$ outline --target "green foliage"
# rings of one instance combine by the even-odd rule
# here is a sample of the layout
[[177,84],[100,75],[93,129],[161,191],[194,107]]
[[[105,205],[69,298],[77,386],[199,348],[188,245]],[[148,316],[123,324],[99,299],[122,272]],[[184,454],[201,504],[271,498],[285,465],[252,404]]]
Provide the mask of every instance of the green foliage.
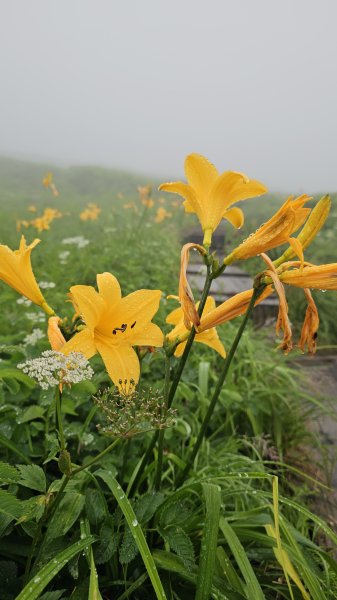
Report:
[[[300,377],[274,348],[274,340],[266,340],[266,334],[248,328],[243,336],[197,458],[183,487],[175,490],[175,483],[193,446],[224,362],[207,347],[193,347],[175,398],[176,424],[165,432],[162,491],[153,492],[158,459],[157,446],[152,450],[135,494],[128,494],[152,435],[144,434],[124,440],[86,469],[81,469],[113,441],[101,434],[107,421],[92,399],[111,384],[98,355],[90,361],[96,373],[92,381],[81,383],[63,391],[62,410],[66,448],[61,451],[52,390],[41,389],[15,365],[48,349],[45,317],[37,307],[17,304],[18,295],[0,281],[0,359],[0,570],[4,599],[78,600],[107,598],[151,600],[155,598],[241,600],[285,598],[299,600],[302,594],[288,567],[289,588],[277,553],[278,545],[266,528],[275,525],[275,498],[271,487],[275,473],[281,482],[277,513],[279,517],[279,543],[298,574],[304,590],[315,600],[332,599],[337,596],[337,566],[327,542],[336,547],[337,536],[321,518],[310,511],[307,497],[314,495],[312,479],[305,471],[305,444],[314,445],[304,421],[322,410],[321,403],[302,392]],[[27,206],[34,202],[40,215],[46,206],[58,207],[65,216],[51,224],[51,230],[39,233],[42,243],[31,253],[36,279],[54,282],[56,287],[44,290],[48,302],[66,318],[65,324],[71,332],[73,311],[66,297],[71,284],[95,285],[96,272],[110,271],[119,278],[124,295],[138,288],[162,289],[163,297],[156,321],[166,332],[165,318],[170,306],[164,296],[177,292],[181,235],[190,217],[179,208],[174,211],[169,196],[165,202],[173,217],[159,225],[154,222],[155,208],[144,211],[137,198],[136,186],[145,183],[137,178],[97,168],[54,169],[54,177],[61,194],[55,201],[39,182],[49,167],[0,160],[2,197],[1,242],[16,248],[21,234],[14,231],[16,219],[32,218]],[[160,397],[163,393],[163,351],[157,351],[142,360],[142,385],[145,393],[152,387]],[[245,231],[226,233],[226,243],[237,242],[266,219],[265,204],[260,200],[247,202]],[[328,329],[335,337],[334,296],[317,293],[322,319],[322,339],[328,339]],[[310,261],[334,260],[328,242],[336,224],[327,222],[327,233],[321,233],[310,252]],[[96,201],[103,211],[96,222],[82,222],[78,215],[88,201]],[[297,298],[289,296],[291,321],[301,321],[305,305]],[[218,329],[225,346],[229,350],[239,321]],[[83,248],[62,243],[65,238],[81,235],[90,242]],[[45,336],[33,343],[24,340],[38,327]],[[247,262],[253,273],[262,268],[258,259]],[[281,198],[268,198],[270,215]],[[122,206],[131,200],[137,203],[138,213]],[[29,242],[37,235],[32,228],[23,231]],[[71,252],[63,265],[59,253]],[[173,373],[179,363],[173,358]],[[67,457],[65,466],[58,458]],[[121,191],[125,199],[116,198]]]

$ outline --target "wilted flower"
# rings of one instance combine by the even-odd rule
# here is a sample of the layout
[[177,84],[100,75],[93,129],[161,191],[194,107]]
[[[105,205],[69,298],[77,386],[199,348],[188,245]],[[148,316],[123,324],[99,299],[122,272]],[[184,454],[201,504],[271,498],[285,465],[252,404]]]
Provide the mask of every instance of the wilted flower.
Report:
[[66,384],[67,385],[78,383],[84,380],[91,379],[94,373],[84,355],[78,352],[72,352],[67,356],[59,352],[48,350],[42,353],[41,357],[35,358],[16,365],[26,374],[37,381],[41,388],[46,390],[50,387]]

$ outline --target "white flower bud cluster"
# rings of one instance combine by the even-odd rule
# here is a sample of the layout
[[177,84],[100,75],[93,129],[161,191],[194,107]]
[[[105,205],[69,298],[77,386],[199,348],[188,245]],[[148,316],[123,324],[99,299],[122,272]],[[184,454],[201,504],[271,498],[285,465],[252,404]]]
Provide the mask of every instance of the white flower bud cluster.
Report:
[[53,282],[44,281],[40,281],[39,283],[39,287],[42,289],[51,289],[56,287],[56,284]]
[[48,350],[42,353],[41,357],[36,358],[17,365],[23,372],[38,382],[42,389],[46,389],[61,384],[73,384],[78,383],[84,380],[91,379],[94,373],[87,360],[84,355],[78,352],[72,352],[67,356],[59,352]]
[[25,345],[29,345],[34,346],[37,342],[39,340],[45,337],[45,335],[43,331],[39,328],[34,328],[31,334],[29,334],[25,337],[23,341]]
[[89,244],[90,242],[82,236],[74,236],[76,237],[64,238],[62,241],[63,244],[72,244],[77,245],[78,248],[82,248]]

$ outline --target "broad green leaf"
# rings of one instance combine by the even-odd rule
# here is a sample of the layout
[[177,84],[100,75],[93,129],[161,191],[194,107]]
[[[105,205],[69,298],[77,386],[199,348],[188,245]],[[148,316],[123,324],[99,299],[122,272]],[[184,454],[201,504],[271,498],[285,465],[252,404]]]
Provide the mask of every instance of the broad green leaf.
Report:
[[44,493],[46,492],[46,481],[45,474],[42,468],[34,464],[35,465],[17,465],[21,477],[18,483],[23,486]]
[[216,562],[216,552],[218,537],[220,509],[221,505],[221,495],[219,486],[209,483],[202,484],[206,510],[204,529],[201,544],[201,549],[199,561],[196,596],[196,600],[209,600],[212,587],[213,578]]
[[85,495],[85,503],[86,513],[91,525],[96,526],[103,521],[106,515],[107,511],[106,503],[103,495],[101,491],[97,489],[87,488]]
[[173,526],[169,526],[164,530],[159,530],[160,534],[161,534],[165,541],[170,547],[178,556],[183,562],[184,566],[188,569],[195,564],[195,558],[194,547],[190,538],[187,534],[182,528],[175,525],[171,525]]
[[0,436],[0,445],[2,445],[15,454],[21,458],[25,463],[30,464],[31,462],[30,458],[19,448],[18,448],[16,444],[9,439],[1,435]]
[[21,501],[14,496],[8,492],[4,490],[0,490],[0,513],[12,518],[13,519],[19,519],[22,513],[22,506]]
[[93,535],[73,544],[65,550],[60,553],[35,574],[34,578],[30,580],[21,592],[17,597],[16,600],[36,600],[41,594],[44,589],[48,584],[69,561],[86,547],[95,542],[95,538]]
[[41,406],[35,405],[33,405],[29,407],[18,417],[17,421],[19,423],[17,424],[24,423],[43,417],[44,414],[46,409]]
[[50,522],[45,537],[45,542],[49,541],[57,537],[64,536],[69,530],[78,518],[84,506],[84,495],[74,492],[65,493]]
[[18,470],[13,466],[9,464],[4,462],[0,462],[0,482],[5,483],[13,483],[17,482],[20,478],[20,475]]
[[105,520],[100,528],[99,539],[98,543],[95,546],[95,560],[96,564],[102,564],[110,560],[113,555],[117,550],[119,543],[120,535],[118,531],[115,527],[113,518],[109,516]]

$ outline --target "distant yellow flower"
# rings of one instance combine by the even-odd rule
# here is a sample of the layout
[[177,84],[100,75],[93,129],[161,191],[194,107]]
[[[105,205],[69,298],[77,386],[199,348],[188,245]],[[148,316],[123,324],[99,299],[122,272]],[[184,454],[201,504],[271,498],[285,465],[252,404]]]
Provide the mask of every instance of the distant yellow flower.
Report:
[[86,208],[85,210],[80,213],[80,219],[84,221],[91,220],[96,220],[100,214],[101,210],[95,203],[89,203]]
[[81,315],[86,327],[63,346],[62,351],[66,354],[73,352],[81,352],[89,359],[98,352],[102,358],[108,373],[115,385],[121,388],[130,385],[130,380],[138,382],[140,371],[138,356],[131,346],[151,346],[160,347],[163,343],[163,335],[159,327],[150,321],[158,309],[161,294],[161,290],[138,290],[122,298],[119,284],[116,278],[110,273],[97,274],[98,293],[92,286],[78,285],[71,287],[70,292],[76,311]]
[[27,247],[25,237],[22,235],[19,248],[18,250],[12,251],[7,245],[0,245],[0,279],[21,294],[29,299],[34,303],[43,308],[47,314],[54,315],[54,311],[47,304],[41,292],[34,276],[31,264],[31,252],[40,240],[36,239]]
[[34,205],[30,205],[27,210],[30,212],[35,212],[37,211],[37,207]]
[[210,245],[212,234],[223,218],[227,219],[234,227],[238,228],[242,226],[244,219],[243,211],[236,207],[229,208],[236,202],[264,194],[268,189],[257,180],[249,180],[246,175],[238,172],[229,171],[219,174],[215,166],[204,157],[198,154],[189,154],[185,161],[185,172],[188,184],[181,182],[163,183],[158,189],[181,195],[184,199],[185,212],[196,212],[204,233],[204,245]]
[[25,228],[29,227],[29,221],[25,220],[16,220],[16,231],[19,232],[21,231],[22,226],[27,227]]
[[172,213],[168,212],[165,208],[161,207],[159,207],[156,214],[155,218],[155,222],[158,223],[160,223],[167,218],[170,218],[172,215]]
[[62,347],[65,345],[66,341],[59,327],[59,323],[62,322],[60,318],[56,316],[51,316],[48,321],[48,329],[47,333],[50,344],[52,349],[56,351],[61,351]]
[[50,224],[54,219],[62,217],[62,213],[57,209],[52,208],[48,207],[44,211],[42,215],[30,221],[30,224],[36,228],[39,232],[50,229]]
[[59,193],[53,181],[53,174],[50,172],[46,174],[47,175],[43,178],[42,182],[45,187],[50,189],[54,197],[58,197],[59,195]]
[[[190,331],[184,324],[185,317],[182,308],[178,307],[169,314],[166,319],[166,322],[176,326],[167,334],[166,338],[168,341],[173,343],[178,342],[177,348],[176,348],[174,353],[177,357],[181,356],[185,348]],[[207,330],[196,334],[194,338],[196,342],[202,343],[214,349],[224,358],[226,357],[225,349],[221,341],[215,328],[211,328]],[[206,315],[215,309],[215,302],[213,298],[209,296],[206,301],[203,314]],[[200,304],[196,303],[196,310]]]
[[[293,243],[290,237],[304,222],[310,213],[311,208],[304,208],[304,204],[311,198],[306,195],[302,195],[295,199],[290,196],[277,212],[264,224],[246,239],[224,259],[224,264],[228,265],[235,261],[249,258],[260,254],[287,242]],[[298,252],[298,248],[293,249]]]
[[324,290],[337,290],[337,263],[332,263],[316,266],[306,266],[302,268],[291,268],[279,273],[279,279],[285,284],[297,287]]

